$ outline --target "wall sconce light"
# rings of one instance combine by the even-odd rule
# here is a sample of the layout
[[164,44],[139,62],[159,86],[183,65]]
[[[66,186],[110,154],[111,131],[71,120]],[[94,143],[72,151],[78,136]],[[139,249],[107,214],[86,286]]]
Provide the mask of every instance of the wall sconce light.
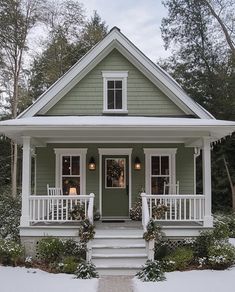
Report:
[[141,163],[139,157],[136,157],[134,163],[134,169],[137,170],[141,170]]
[[69,195],[77,195],[77,191],[76,187],[70,187],[69,190]]
[[89,161],[88,167],[90,171],[91,170],[92,171],[96,169],[96,166],[94,157],[91,157]]

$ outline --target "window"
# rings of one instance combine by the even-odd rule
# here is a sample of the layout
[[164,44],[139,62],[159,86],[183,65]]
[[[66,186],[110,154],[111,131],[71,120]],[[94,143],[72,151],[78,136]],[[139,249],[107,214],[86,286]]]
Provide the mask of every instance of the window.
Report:
[[107,158],[105,161],[105,188],[126,188],[125,175],[126,169],[125,167],[126,163],[126,159],[122,158]]
[[104,97],[104,106],[103,108],[104,112],[108,113],[113,112],[127,112],[127,80],[128,72],[116,71],[104,71],[106,72],[102,72],[103,79]]
[[145,154],[146,168],[146,193],[151,194],[163,194],[164,190],[164,182],[167,184],[175,184],[175,159],[176,149],[172,148],[168,149],[161,148],[157,149],[148,148],[144,149]]
[[65,149],[59,148],[55,149],[56,157],[56,187],[61,187],[63,191],[63,195],[76,195],[85,194],[85,185],[86,163],[86,155],[87,149]]

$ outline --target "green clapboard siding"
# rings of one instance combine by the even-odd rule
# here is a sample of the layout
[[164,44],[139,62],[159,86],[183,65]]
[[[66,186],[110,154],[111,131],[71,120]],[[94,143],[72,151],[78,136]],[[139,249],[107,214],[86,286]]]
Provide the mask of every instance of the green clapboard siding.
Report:
[[127,89],[128,111],[129,115],[163,116],[171,116],[184,115],[183,111],[180,109],[149,80],[120,53],[115,49],[106,57],[90,72],[69,92],[55,105],[47,112],[47,115],[101,115],[103,111],[103,84],[102,71],[106,70],[113,71],[128,71]]
[[[179,180],[180,184],[180,194],[194,194],[194,162],[193,149],[189,148],[185,148],[182,144],[118,144],[118,148],[132,148],[132,162],[131,166],[132,176],[132,203],[134,203],[138,194],[145,188],[145,158],[143,148],[177,148],[176,161],[176,180]],[[98,148],[117,148],[117,144],[92,144],[52,144],[45,148],[37,148],[36,165],[36,195],[46,195],[46,185],[55,186],[55,157],[54,148],[87,148],[87,165],[91,156],[95,157],[96,165],[96,170],[92,171],[86,170],[86,194],[93,193],[95,194],[95,205],[99,207],[99,159]],[[142,167],[140,171],[135,171],[133,168],[134,160],[137,155],[140,159]]]

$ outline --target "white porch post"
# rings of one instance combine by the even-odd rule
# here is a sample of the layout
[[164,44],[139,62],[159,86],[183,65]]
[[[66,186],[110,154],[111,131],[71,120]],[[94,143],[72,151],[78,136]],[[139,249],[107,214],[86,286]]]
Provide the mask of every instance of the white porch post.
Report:
[[23,226],[29,226],[29,197],[31,194],[31,152],[30,141],[30,137],[23,137],[23,151],[22,172],[22,211],[20,225]]
[[203,162],[203,191],[205,198],[205,210],[204,223],[204,227],[212,227],[213,225],[213,219],[211,213],[212,200],[211,187],[211,153],[210,142],[209,138],[203,138],[202,158]]

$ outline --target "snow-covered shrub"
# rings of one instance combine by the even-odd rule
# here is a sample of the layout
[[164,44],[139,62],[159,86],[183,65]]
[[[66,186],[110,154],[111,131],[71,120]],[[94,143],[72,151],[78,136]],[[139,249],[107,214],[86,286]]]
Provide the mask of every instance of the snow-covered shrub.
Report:
[[82,243],[86,243],[94,238],[95,232],[95,226],[93,224],[92,225],[88,219],[84,219],[86,220],[81,221],[81,226],[79,228],[79,232],[80,242]]
[[63,241],[63,256],[65,257],[72,256],[78,259],[82,259],[81,258],[85,259],[86,255],[86,245],[83,243],[81,243],[71,239],[70,239]]
[[209,247],[213,244],[215,240],[212,231],[204,231],[200,233],[200,234],[196,239],[194,249],[194,254],[196,258],[199,258],[208,257],[208,253]]
[[208,254],[208,262],[209,266],[213,269],[225,269],[229,267],[235,263],[235,247],[229,243],[227,242],[223,242],[221,243],[216,243],[209,247]]
[[72,256],[68,256],[63,259],[63,261],[59,262],[57,265],[57,270],[64,273],[70,274],[74,274],[77,269],[79,263],[78,262],[77,258],[76,258]]
[[86,262],[84,261],[79,264],[78,263],[77,270],[75,272],[76,278],[83,279],[99,278],[98,277],[98,273],[96,272],[96,268],[94,264],[91,262]]
[[229,229],[228,224],[225,223],[221,221],[216,221],[214,225],[213,234],[214,239],[218,241],[228,240],[229,238]]
[[145,282],[151,281],[155,282],[158,281],[162,281],[166,279],[164,273],[162,266],[162,263],[159,261],[146,260],[148,261],[142,267],[140,271],[136,274],[137,278]]
[[19,262],[21,262],[24,251],[23,246],[18,243],[14,241],[7,239],[1,239],[0,242],[0,263],[4,264],[5,265],[12,265],[16,266]]
[[[176,249],[171,253],[171,254],[164,258],[170,265],[171,271],[176,270],[184,270],[192,263],[194,259],[193,250],[190,248],[185,247],[181,247]],[[169,269],[168,270],[169,272]]]
[[146,241],[155,240],[155,242],[160,242],[162,238],[162,236],[161,227],[158,225],[156,224],[158,223],[151,218],[148,223],[147,226],[147,230],[143,235],[143,237]]
[[59,261],[62,257],[64,249],[63,241],[57,238],[49,237],[40,239],[37,245],[37,255],[40,260],[46,263],[51,263]]
[[130,218],[135,221],[141,221],[142,217],[142,200],[140,195],[138,195],[137,199],[133,206],[130,210]]
[[229,231],[229,237],[231,237],[235,238],[235,213],[227,214],[223,214],[219,213],[214,215],[215,220],[216,224],[217,222],[221,222],[225,223],[228,227]]
[[21,212],[21,200],[20,196],[13,198],[10,192],[10,189],[5,189],[4,191],[0,190],[0,238],[6,238],[11,239],[17,241],[19,240],[19,228]]

